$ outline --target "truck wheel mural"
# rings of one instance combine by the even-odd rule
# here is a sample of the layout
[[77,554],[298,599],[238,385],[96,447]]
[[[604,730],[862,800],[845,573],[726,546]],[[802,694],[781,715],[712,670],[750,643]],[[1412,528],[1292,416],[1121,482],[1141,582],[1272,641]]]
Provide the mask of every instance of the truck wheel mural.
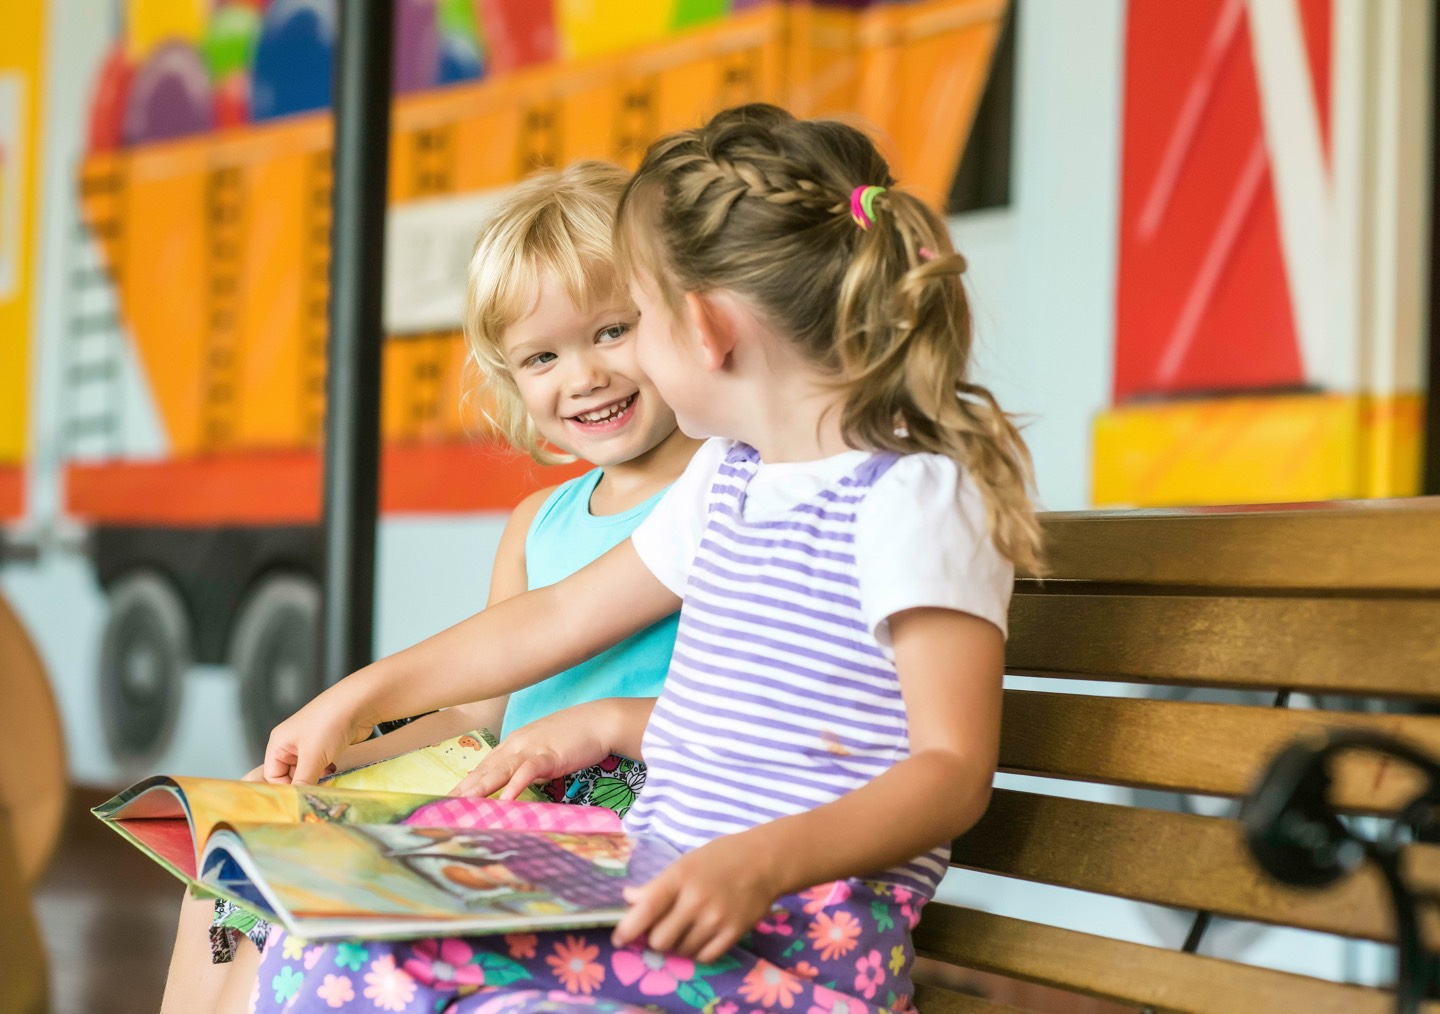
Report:
[[155,569],[141,568],[128,573],[108,588],[108,615],[104,626],[99,676],[105,734],[116,759],[138,762],[153,760],[163,753],[169,742],[178,712],[184,676],[194,658],[192,628],[188,613],[173,583]]
[[[64,513],[87,533],[97,577],[112,606],[100,667],[109,744],[119,761],[160,760],[176,719],[186,664],[233,667],[246,746],[259,754],[272,727],[320,689],[316,645],[332,185],[329,75],[338,5],[332,0],[278,0],[254,14],[217,4],[199,19],[173,24],[174,5],[132,3],[94,76],[87,151],[80,157],[64,388]],[[559,0],[409,0],[398,7],[385,278],[380,507],[382,520],[504,512],[534,489],[576,475],[579,468],[539,469],[522,457],[480,447],[490,428],[462,402],[470,384],[460,328],[467,256],[488,206],[529,171],[587,157],[633,164],[652,139],[743,101],[776,101],[800,115],[846,115],[873,128],[911,188],[940,207],[951,192],[1009,6],[1006,0],[681,5],[669,0],[580,4]]]
[[235,626],[230,645],[229,660],[239,682],[243,720],[247,740],[256,756],[262,755],[273,725],[294,713],[319,690],[318,644],[321,598],[318,582],[306,575],[280,573],[266,576],[246,597]]

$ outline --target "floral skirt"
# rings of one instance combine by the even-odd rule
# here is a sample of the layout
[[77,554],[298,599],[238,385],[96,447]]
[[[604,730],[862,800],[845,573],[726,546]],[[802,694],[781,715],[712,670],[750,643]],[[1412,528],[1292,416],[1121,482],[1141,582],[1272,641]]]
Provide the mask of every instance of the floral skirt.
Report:
[[912,931],[923,900],[904,888],[866,881],[841,881],[782,898],[769,916],[716,963],[704,964],[635,947],[614,948],[607,929],[405,941],[346,942],[310,945],[275,929],[266,943],[250,1011],[312,1014],[337,1010],[417,1014],[506,1014],[510,1012],[663,1010],[734,1014],[739,1011],[795,1011],[801,1014],[853,1014],[881,1010],[911,1010]]

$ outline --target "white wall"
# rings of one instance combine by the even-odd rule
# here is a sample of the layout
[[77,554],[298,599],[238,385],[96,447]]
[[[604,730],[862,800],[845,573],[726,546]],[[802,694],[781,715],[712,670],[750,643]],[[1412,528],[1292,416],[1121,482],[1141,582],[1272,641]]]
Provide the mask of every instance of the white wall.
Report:
[[1112,372],[1123,55],[1124,0],[1021,0],[1018,10],[1011,206],[952,218],[952,230],[960,250],[967,255],[978,337],[978,377],[992,389],[1004,408],[1029,419],[1025,434],[1034,455],[1041,506],[1053,510],[1077,509],[1090,505],[1091,420],[1108,404]]

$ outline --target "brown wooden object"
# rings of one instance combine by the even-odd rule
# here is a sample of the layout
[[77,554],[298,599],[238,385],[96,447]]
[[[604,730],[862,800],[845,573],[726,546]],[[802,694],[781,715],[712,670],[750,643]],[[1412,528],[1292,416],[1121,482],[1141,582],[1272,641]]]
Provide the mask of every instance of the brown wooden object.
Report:
[[[952,864],[984,873],[1233,918],[1360,939],[1394,940],[1390,901],[1375,870],[1365,869],[1322,892],[1287,887],[1268,878],[1250,859],[1235,812],[1275,753],[1294,739],[1341,727],[1381,731],[1440,758],[1440,702],[1440,497],[1399,501],[1248,508],[1052,514],[1045,517],[1052,573],[1044,580],[1021,576],[1012,606],[1007,672],[1070,681],[1032,690],[1024,680],[1006,692],[1000,764],[1004,772],[1033,776],[1020,787],[998,788],[983,819],[952,847]],[[1385,991],[1282,972],[1168,949],[932,902],[916,934],[917,953],[946,964],[1157,1011],[1232,1012],[1285,1010],[1376,1014],[1393,1009],[1394,997]],[[1336,763],[1334,797],[1343,809],[1360,814],[1391,814],[1412,799],[1423,782],[1407,765],[1372,754],[1353,754]],[[1416,845],[1404,856],[1405,877],[1418,892],[1440,897],[1440,846]],[[1148,791],[1143,798],[1122,790],[1103,803],[1074,797],[1081,781]],[[1422,908],[1422,930],[1432,947],[1440,946],[1440,916]],[[1177,805],[1186,792],[1214,797],[1201,814]],[[1246,691],[1229,703],[1212,699],[1226,690]],[[944,994],[936,994],[931,1009],[953,1009]]]
[[60,830],[66,797],[66,769],[59,715],[41,660],[23,627],[4,599],[0,597],[0,926],[4,926],[4,945],[0,947],[0,1010],[39,1014],[47,1009],[47,971],[42,944],[31,906],[30,891],[50,858]]

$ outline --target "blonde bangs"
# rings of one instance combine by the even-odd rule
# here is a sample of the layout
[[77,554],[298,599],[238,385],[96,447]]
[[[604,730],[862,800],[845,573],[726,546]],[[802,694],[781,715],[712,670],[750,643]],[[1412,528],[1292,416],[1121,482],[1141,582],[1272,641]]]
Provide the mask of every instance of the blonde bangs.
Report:
[[477,408],[490,424],[515,447],[545,465],[575,460],[544,447],[534,424],[524,406],[504,355],[502,340],[507,329],[534,311],[544,277],[553,275],[574,305],[581,307],[612,297],[621,288],[614,262],[613,238],[616,207],[627,177],[623,168],[589,160],[557,172],[542,173],[520,184],[481,231],[468,267],[464,330],[472,361],[479,372]]

